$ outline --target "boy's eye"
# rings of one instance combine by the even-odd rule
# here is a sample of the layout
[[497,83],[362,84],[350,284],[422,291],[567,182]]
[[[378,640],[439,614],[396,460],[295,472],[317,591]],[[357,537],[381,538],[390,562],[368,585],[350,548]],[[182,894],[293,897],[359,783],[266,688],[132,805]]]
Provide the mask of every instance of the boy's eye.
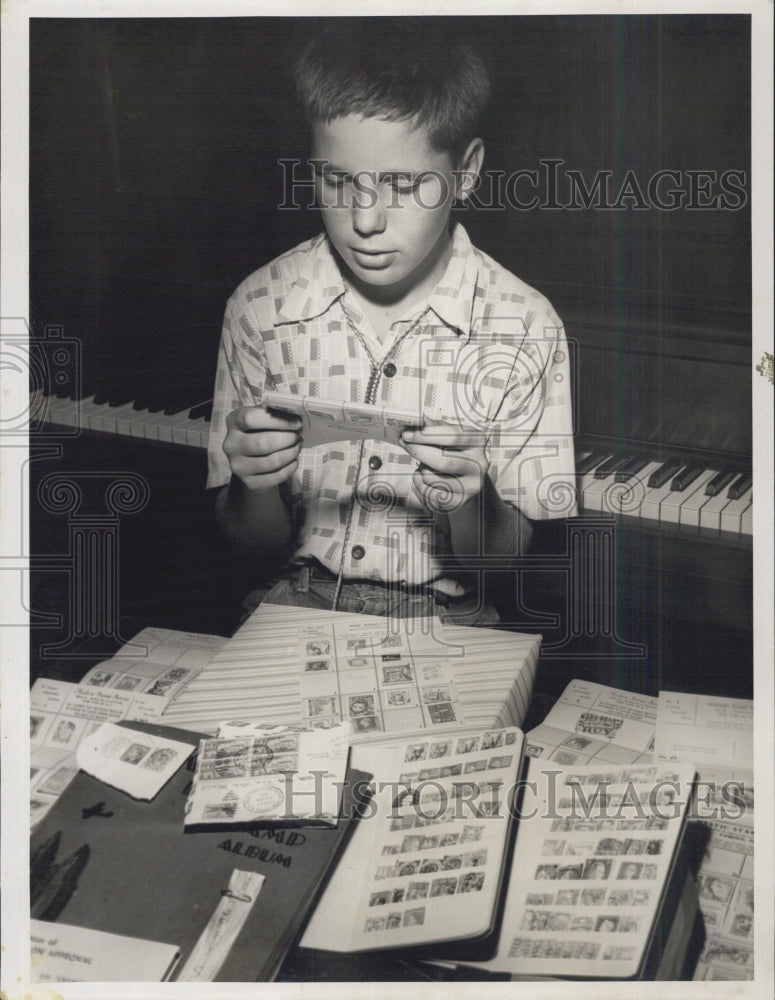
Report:
[[410,175],[398,175],[392,175],[389,180],[390,186],[395,192],[403,194],[409,194],[415,191],[423,178]]
[[324,184],[330,188],[340,188],[344,186],[345,180],[345,175],[341,174],[325,173],[321,175]]

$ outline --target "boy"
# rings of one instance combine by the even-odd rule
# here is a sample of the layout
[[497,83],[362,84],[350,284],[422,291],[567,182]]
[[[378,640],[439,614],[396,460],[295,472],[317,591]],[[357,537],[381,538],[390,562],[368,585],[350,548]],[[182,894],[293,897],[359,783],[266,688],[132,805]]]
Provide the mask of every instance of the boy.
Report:
[[[432,614],[464,624],[493,624],[498,614],[485,604],[471,573],[488,556],[516,555],[528,547],[532,520],[575,513],[568,356],[562,326],[547,300],[472,246],[462,226],[450,219],[452,206],[467,200],[482,167],[484,148],[477,127],[490,86],[482,62],[466,44],[445,37],[431,19],[365,18],[338,22],[306,48],[296,68],[297,93],[311,125],[316,196],[326,231],[255,272],[236,290],[227,307],[220,350],[209,452],[211,487],[219,487],[216,512],[226,535],[263,564],[292,554],[291,562],[267,601],[400,617]],[[264,389],[417,411],[417,427],[403,431],[400,447],[374,440],[305,448],[296,418],[260,407]]]

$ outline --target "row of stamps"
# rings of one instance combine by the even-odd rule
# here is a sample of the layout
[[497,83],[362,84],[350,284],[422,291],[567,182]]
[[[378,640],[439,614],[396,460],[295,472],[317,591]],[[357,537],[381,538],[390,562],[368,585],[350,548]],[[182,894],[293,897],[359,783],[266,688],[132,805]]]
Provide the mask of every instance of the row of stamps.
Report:
[[486,848],[480,850],[442,856],[438,857],[395,862],[389,865],[382,865],[378,867],[374,876],[375,880],[398,877],[407,877],[416,875],[474,867],[481,867],[486,864],[487,856]]
[[202,781],[219,781],[236,778],[265,776],[271,774],[280,774],[297,773],[299,769],[298,754],[290,754],[272,757],[263,755],[257,752],[235,757],[201,761],[199,768],[199,776]]
[[[379,714],[382,710],[412,708],[414,696],[412,692],[397,692],[398,697],[389,703],[384,699],[378,708],[375,693],[348,695],[344,707],[346,714],[356,732],[382,731],[382,725]],[[421,698],[421,706],[432,725],[460,722],[453,701],[436,700],[445,695],[451,699],[451,691],[448,687],[424,689]],[[307,717],[311,720],[340,718],[339,695],[323,695],[303,699]]]
[[152,749],[149,745],[133,742],[119,755],[119,760],[124,763],[137,766],[150,771],[161,772],[176,755],[176,750],[171,748],[160,748]]
[[574,840],[556,839],[548,839],[543,842],[541,854],[547,856],[595,854],[596,855],[647,855],[654,856],[662,854],[663,838],[648,839],[642,838],[617,838],[605,837],[596,842],[588,841],[583,843]]
[[718,940],[711,940],[706,946],[705,950],[701,956],[700,962],[718,962],[738,968],[745,967],[753,968],[754,957],[752,949]]
[[433,898],[482,891],[485,879],[485,872],[467,872],[456,877],[441,877],[425,882],[410,883],[406,888],[402,887],[374,892],[369,895],[369,907],[388,905],[425,897]]
[[[442,812],[430,815],[424,815],[419,812],[409,812],[405,815],[390,819],[389,828],[391,832],[419,829],[431,826],[446,824],[455,820],[459,821],[461,817],[459,809],[451,807]],[[481,837],[482,827],[465,826],[462,833],[466,833],[464,840],[477,840]],[[461,832],[454,831],[443,835],[440,841],[440,846],[444,846],[457,843],[461,836]],[[398,848],[391,848],[390,853],[398,853]]]
[[[303,650],[307,657],[332,657],[335,646],[329,638],[324,636],[307,639]],[[371,652],[374,643],[364,637],[340,639],[338,644],[340,648],[350,654],[357,652]],[[400,650],[404,648],[404,638],[402,634],[382,637],[378,645],[385,650],[391,650],[391,654],[395,656],[395,650]]]
[[[449,837],[441,835],[408,835],[404,837],[400,845],[395,853],[399,854],[414,853],[421,852],[426,850],[435,849],[440,846],[447,846],[449,842],[449,838],[455,834],[450,834]],[[443,838],[444,844],[440,844]],[[396,845],[386,845],[391,847]],[[464,842],[461,836],[461,842]]]
[[395,654],[389,654],[376,657],[366,656],[347,657],[340,663],[333,659],[324,658],[314,659],[305,659],[302,664],[302,673],[337,673],[337,668],[347,670],[375,670],[383,685],[390,685],[404,683],[413,683],[415,679],[415,670],[412,664],[407,660]]
[[551,832],[593,832],[612,831],[659,830],[667,829],[668,821],[665,817],[651,816],[646,818],[636,819],[623,819],[605,818],[597,819],[565,818],[552,820]]
[[[453,831],[439,836],[437,845],[431,842],[436,839],[434,835],[428,836],[412,835],[404,837],[400,844],[388,844],[383,847],[382,854],[397,854],[426,849],[422,846],[407,846],[411,844],[427,844],[429,848],[435,846],[449,846],[458,843],[469,843],[481,840],[484,826],[466,823],[460,831]],[[391,831],[406,829],[412,827],[412,821],[417,818],[411,815],[391,820],[390,825]]]
[[637,916],[622,916],[617,914],[587,915],[575,915],[569,912],[557,911],[540,911],[527,909],[523,916],[519,929],[523,931],[581,932],[604,933],[638,933],[645,918]]
[[[570,865],[552,864],[541,864],[536,868],[533,878],[537,880],[577,880],[606,880],[611,878],[614,868],[614,861],[610,859],[591,858],[584,862]],[[657,864],[638,862],[620,862],[615,876],[617,880],[656,880],[658,873],[658,868]]]
[[512,941],[509,951],[509,958],[553,958],[587,960],[634,961],[638,952],[635,947],[608,945],[604,946],[594,942],[571,940],[559,940],[552,938],[537,939],[527,938],[516,938]]
[[423,768],[415,772],[402,772],[399,777],[399,781],[407,786],[411,786],[416,783],[484,771],[490,769],[501,769],[511,767],[513,762],[513,754],[485,757],[459,763]]
[[258,737],[231,737],[206,739],[201,742],[199,754],[205,759],[231,757],[254,751],[259,754],[271,756],[298,752],[300,733],[290,733],[274,734]]
[[567,889],[559,890],[555,893],[533,892],[528,893],[526,897],[526,905],[535,907],[546,906],[590,906],[601,907],[605,905],[609,907],[639,907],[648,905],[651,895],[651,889],[612,889],[596,888],[594,889]]
[[390,913],[386,917],[370,918],[366,920],[364,931],[369,932],[377,932],[397,929],[403,926],[419,926],[425,923],[425,907],[418,907],[399,912]]
[[460,737],[456,740],[433,741],[409,744],[406,751],[404,761],[408,763],[430,759],[436,759],[453,754],[467,754],[494,749],[504,746],[514,745],[516,741],[516,733],[512,731],[495,730],[485,732],[480,735]]
[[[183,667],[171,667],[158,677],[149,682],[147,677],[138,677],[127,674],[122,676],[120,671],[96,670],[84,681],[85,685],[100,687],[111,687],[117,690],[134,691],[142,684],[146,684],[143,693],[164,697],[168,696],[172,689],[186,681],[192,671]],[[117,677],[116,683],[110,683]]]

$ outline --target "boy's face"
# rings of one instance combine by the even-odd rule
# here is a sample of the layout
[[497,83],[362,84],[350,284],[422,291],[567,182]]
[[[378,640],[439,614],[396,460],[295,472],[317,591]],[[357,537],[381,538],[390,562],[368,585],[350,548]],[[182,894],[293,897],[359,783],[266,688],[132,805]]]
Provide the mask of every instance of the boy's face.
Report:
[[430,292],[446,266],[450,244],[448,218],[456,193],[455,164],[450,153],[432,149],[423,128],[412,129],[412,122],[391,122],[351,115],[313,126],[313,158],[315,162],[316,194],[328,235],[354,282],[365,295],[383,301],[398,300],[417,288]]

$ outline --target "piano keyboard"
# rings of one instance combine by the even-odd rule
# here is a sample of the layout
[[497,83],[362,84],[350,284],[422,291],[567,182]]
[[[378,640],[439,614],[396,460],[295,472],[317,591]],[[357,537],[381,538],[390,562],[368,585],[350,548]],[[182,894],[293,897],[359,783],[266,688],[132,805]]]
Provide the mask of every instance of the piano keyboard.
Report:
[[142,408],[132,401],[115,405],[97,400],[94,396],[79,400],[55,395],[33,398],[31,409],[32,414],[44,414],[42,422],[145,440],[206,449],[209,430],[210,400],[176,412],[161,409]]
[[[577,458],[577,481],[580,511],[610,513],[627,522],[746,544],[752,542],[752,471],[672,459],[661,461],[625,453],[601,451],[581,453]],[[90,398],[79,400],[52,395],[33,399],[31,413],[44,415],[42,422],[145,440],[197,448],[206,448],[209,428],[210,401],[175,412],[139,407],[137,403],[126,402],[116,405]]]
[[752,473],[726,467],[716,468],[692,462],[648,460],[600,452],[584,452],[577,459],[577,480],[580,510],[587,513],[596,512],[610,513],[626,521],[654,525],[684,533],[744,543],[752,541]]

